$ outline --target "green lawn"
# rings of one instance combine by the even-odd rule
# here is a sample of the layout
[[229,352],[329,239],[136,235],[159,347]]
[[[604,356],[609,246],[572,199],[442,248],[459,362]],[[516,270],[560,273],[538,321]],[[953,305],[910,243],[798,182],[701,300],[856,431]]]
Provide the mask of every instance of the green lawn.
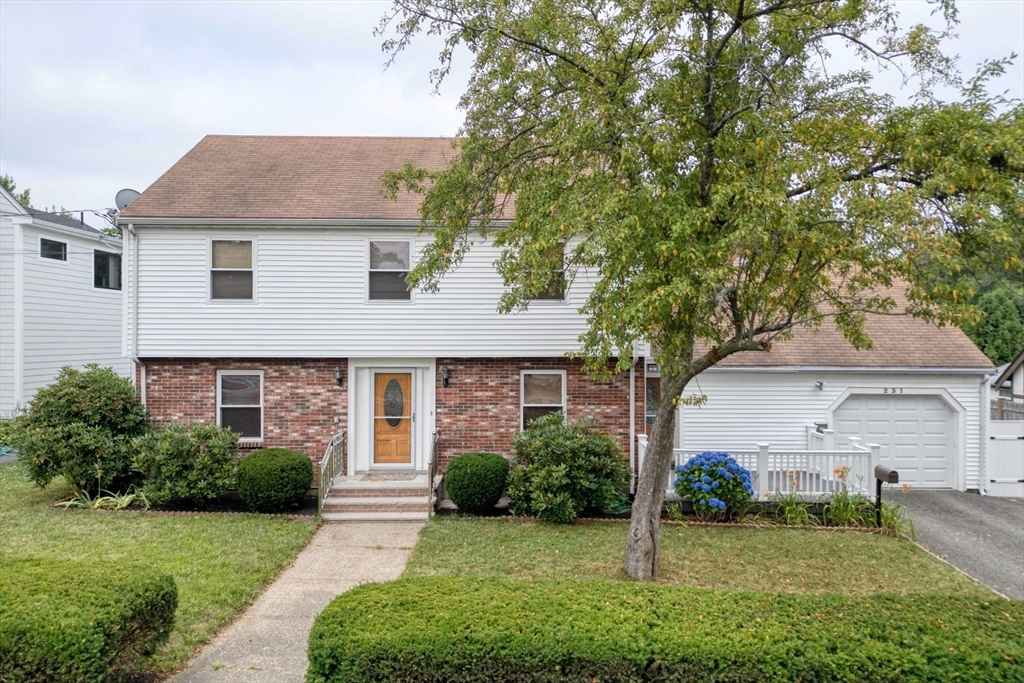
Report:
[[[884,592],[904,594],[927,593],[992,596],[991,592],[906,540],[876,534],[779,528],[744,528],[662,525],[661,583],[738,591],[765,591],[785,593],[831,593],[857,595]],[[433,519],[423,530],[403,576],[408,577],[439,575],[484,575],[520,578],[625,579],[621,566],[628,523],[598,521],[564,525],[501,519],[441,517]]]
[[183,666],[195,649],[234,618],[284,566],[288,565],[316,530],[317,521],[245,514],[169,515],[141,512],[112,512],[54,509],[50,503],[69,497],[68,488],[56,482],[43,491],[32,486],[19,462],[0,466],[0,556],[9,557],[67,558],[163,571],[173,575],[179,591],[179,605],[170,641],[154,656],[152,667],[157,674],[172,672]]

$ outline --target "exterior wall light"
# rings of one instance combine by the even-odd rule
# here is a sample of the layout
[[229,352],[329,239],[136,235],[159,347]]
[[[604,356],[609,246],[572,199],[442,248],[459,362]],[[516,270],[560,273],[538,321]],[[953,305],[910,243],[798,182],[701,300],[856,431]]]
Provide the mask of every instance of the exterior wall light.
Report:
[[450,368],[446,365],[444,365],[440,368],[442,388],[448,388],[450,384]]
[[344,370],[339,366],[334,367],[334,376],[337,386],[342,387],[344,384]]
[[816,381],[815,384],[816,387],[819,391],[823,391],[825,385],[825,381]]

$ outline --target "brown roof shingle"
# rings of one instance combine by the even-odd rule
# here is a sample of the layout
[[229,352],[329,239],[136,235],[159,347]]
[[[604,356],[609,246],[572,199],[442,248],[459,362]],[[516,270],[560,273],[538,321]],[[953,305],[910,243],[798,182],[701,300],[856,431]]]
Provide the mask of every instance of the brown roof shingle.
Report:
[[[769,352],[743,352],[734,354],[717,363],[719,367],[789,367],[926,368],[974,368],[991,370],[993,364],[960,329],[949,325],[942,327],[904,314],[894,315],[868,314],[864,329],[873,343],[873,349],[856,350],[840,334],[831,319],[826,319],[817,330],[806,327],[794,328],[793,339],[775,342]],[[896,287],[885,291],[898,304],[893,313],[903,313],[908,303],[902,288]]]
[[402,191],[395,202],[382,196],[379,178],[386,171],[397,170],[407,163],[434,171],[444,168],[455,154],[453,138],[244,136],[207,135],[123,211],[120,218],[365,219],[419,220],[420,196]]

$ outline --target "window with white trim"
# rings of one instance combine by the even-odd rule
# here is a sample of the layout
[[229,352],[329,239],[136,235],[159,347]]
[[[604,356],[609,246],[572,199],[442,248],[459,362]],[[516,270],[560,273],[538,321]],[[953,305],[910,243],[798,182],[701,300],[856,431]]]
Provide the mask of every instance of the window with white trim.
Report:
[[564,370],[522,370],[521,375],[520,397],[521,405],[521,428],[526,428],[531,421],[548,414],[560,411],[565,412],[566,406],[565,381],[566,375]]
[[211,244],[211,277],[210,298],[214,300],[253,300],[253,242],[249,240],[213,240]]
[[411,300],[411,292],[406,281],[411,262],[411,242],[407,240],[394,241],[390,240],[371,240],[369,246],[368,299],[372,301],[385,300]]
[[552,262],[557,262],[557,265],[550,271],[549,278],[546,289],[533,297],[533,300],[562,301],[565,299],[567,285],[565,267],[565,244],[561,243],[550,248],[547,255]]
[[40,238],[40,258],[62,261],[68,261],[68,256],[67,243],[55,240]]
[[240,434],[242,441],[260,441],[263,436],[263,371],[217,371],[217,396],[218,426],[229,428]]

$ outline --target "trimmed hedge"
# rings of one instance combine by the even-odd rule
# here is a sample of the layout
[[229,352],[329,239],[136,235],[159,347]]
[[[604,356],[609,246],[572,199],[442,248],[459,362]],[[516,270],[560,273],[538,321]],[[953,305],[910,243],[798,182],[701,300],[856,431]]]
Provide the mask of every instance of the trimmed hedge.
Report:
[[458,576],[432,577],[360,586],[335,599],[317,618],[309,638],[308,683],[457,681],[461,683],[599,681],[754,682],[848,682],[984,681],[994,683],[1024,680],[1024,603],[999,599],[983,600],[942,595],[859,597],[733,593],[612,581],[520,580]]
[[195,422],[188,424],[169,423],[163,429],[136,438],[133,443],[136,450],[133,465],[144,477],[144,490],[150,501],[155,503],[173,499],[191,500],[199,504],[218,497],[235,482],[238,463],[239,435],[227,428]]
[[238,467],[236,485],[239,496],[251,510],[259,512],[279,512],[298,507],[304,499],[312,484],[313,478],[312,462],[306,455],[298,451],[281,448],[268,448],[258,450],[241,461]]
[[467,453],[453,459],[448,466],[445,479],[445,487],[449,496],[461,512],[470,513],[486,512],[492,510],[498,502],[504,490],[509,469],[509,461],[501,455],[492,453]]
[[167,640],[173,624],[177,601],[177,590],[171,575],[146,573],[105,565],[47,559],[0,560],[0,681],[7,683],[25,683],[37,681],[79,683],[119,681],[130,677],[157,646]]

